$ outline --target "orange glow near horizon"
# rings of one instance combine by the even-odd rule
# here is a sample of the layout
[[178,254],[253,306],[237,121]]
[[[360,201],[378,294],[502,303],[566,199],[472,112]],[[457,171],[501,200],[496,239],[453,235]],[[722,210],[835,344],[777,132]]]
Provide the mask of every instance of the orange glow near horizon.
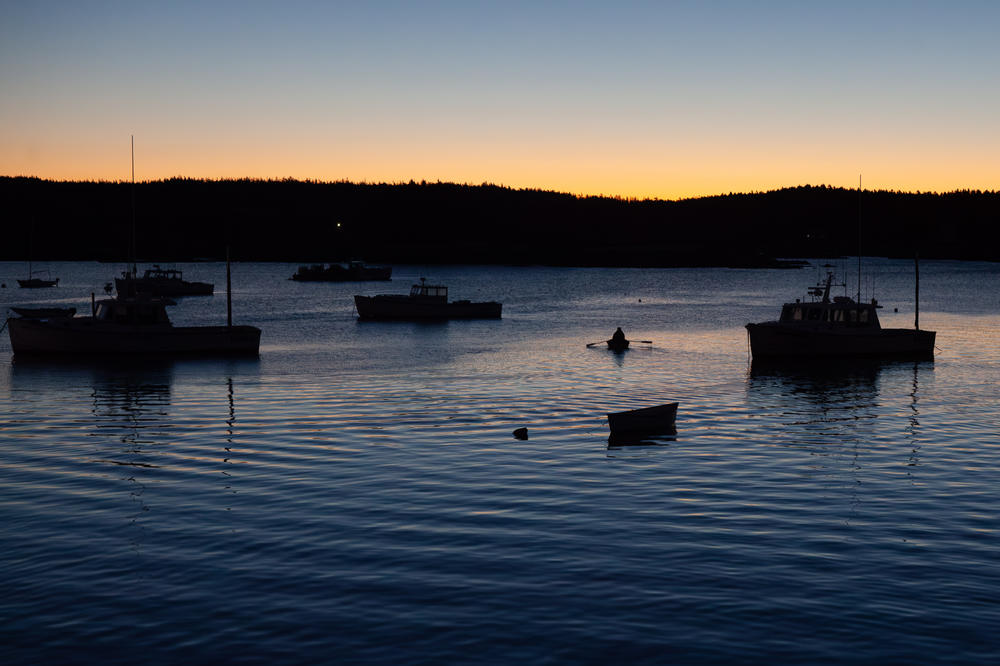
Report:
[[817,184],[854,188],[861,172],[864,188],[909,191],[997,190],[1000,186],[1000,133],[995,128],[1000,95],[995,64],[1000,58],[994,27],[1000,18],[1000,5],[985,4],[972,13],[931,5],[907,13],[877,4],[866,8],[864,22],[837,5],[779,2],[764,7],[727,3],[575,3],[572,12],[555,2],[489,6],[445,1],[432,10],[420,5],[310,3],[293,11],[270,3],[241,5],[237,22],[230,7],[163,4],[122,8],[13,5],[0,26],[0,175],[66,180],[128,180],[130,134],[136,137],[136,178],[241,178],[368,182],[440,181],[632,198],[677,199]]
[[[823,153],[826,159],[809,161],[806,151],[764,151],[762,146],[683,146],[667,159],[657,160],[655,152],[608,146],[583,150],[553,146],[530,155],[504,145],[432,149],[413,140],[403,149],[398,141],[391,146],[316,145],[297,153],[287,144],[249,146],[236,140],[193,141],[136,138],[136,180],[147,181],[179,177],[202,179],[285,179],[368,183],[445,182],[472,184],[488,183],[518,189],[541,189],[578,195],[671,200],[734,193],[757,192],[804,185],[826,185],[856,189],[860,171],[865,189],[944,192],[962,189],[996,190],[1000,181],[995,158],[968,149],[961,155],[941,149],[932,156],[926,149],[895,153],[890,160],[873,151],[856,159],[829,149]],[[128,136],[116,146],[63,143],[57,146],[44,142],[6,147],[0,155],[0,175],[27,176],[70,181],[127,181],[130,177]],[[942,173],[941,164],[951,167]]]

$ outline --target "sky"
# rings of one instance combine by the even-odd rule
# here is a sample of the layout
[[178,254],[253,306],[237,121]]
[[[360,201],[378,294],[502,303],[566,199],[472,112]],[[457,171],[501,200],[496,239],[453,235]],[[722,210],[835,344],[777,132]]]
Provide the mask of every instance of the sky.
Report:
[[866,188],[911,191],[1000,188],[1000,3],[991,1],[916,2],[668,2],[443,1],[435,2],[210,2],[0,1],[0,175],[72,180],[129,180],[131,136],[135,140],[135,178],[286,178],[364,182],[439,181],[553,190],[577,194],[671,199],[822,184],[856,188],[860,174]]

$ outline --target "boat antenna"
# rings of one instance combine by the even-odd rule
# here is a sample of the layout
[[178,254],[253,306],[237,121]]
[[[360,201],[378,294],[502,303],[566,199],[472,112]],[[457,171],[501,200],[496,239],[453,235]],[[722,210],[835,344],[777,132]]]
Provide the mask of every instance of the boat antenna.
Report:
[[862,243],[861,228],[861,197],[862,189],[861,180],[862,176],[859,172],[858,203],[858,243],[857,247],[858,255],[858,283],[857,302],[861,303],[861,247]]
[[135,210],[135,188],[134,165],[134,135],[130,135],[131,147],[131,206],[132,210],[131,231],[131,241],[129,250],[131,262],[131,270],[134,278],[137,274],[136,257],[136,240],[135,236],[136,230],[135,219],[136,221]]

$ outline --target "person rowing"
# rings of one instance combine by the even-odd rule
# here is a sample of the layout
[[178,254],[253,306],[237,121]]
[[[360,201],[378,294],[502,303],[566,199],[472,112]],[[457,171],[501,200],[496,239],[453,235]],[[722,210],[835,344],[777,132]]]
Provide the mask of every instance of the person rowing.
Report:
[[623,350],[628,348],[629,342],[621,328],[622,327],[617,327],[611,338],[607,341],[608,349]]

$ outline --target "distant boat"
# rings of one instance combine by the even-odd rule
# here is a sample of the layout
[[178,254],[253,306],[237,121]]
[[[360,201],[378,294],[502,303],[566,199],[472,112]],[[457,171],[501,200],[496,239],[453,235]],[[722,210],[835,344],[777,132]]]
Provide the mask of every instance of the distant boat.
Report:
[[[28,268],[28,277],[25,279],[16,279],[21,288],[46,288],[58,286],[59,278],[51,278],[48,271],[32,271],[32,263],[29,259]],[[35,277],[36,274],[41,274],[43,273],[47,276],[44,278]]]
[[501,318],[502,304],[497,302],[471,302],[467,300],[448,302],[448,287],[439,285],[428,285],[423,277],[420,284],[414,284],[408,295],[387,294],[372,296],[355,295],[354,300],[360,319],[395,319],[399,320],[448,319],[469,319],[480,318],[497,319]]
[[369,266],[360,261],[353,260],[344,264],[338,263],[301,266],[290,279],[298,281],[330,281],[334,282],[353,281],[383,281],[391,279],[392,268],[381,266]]
[[259,350],[260,329],[250,326],[207,326],[173,327],[167,315],[165,306],[174,304],[169,299],[145,296],[101,300],[95,303],[92,316],[83,317],[63,316],[45,318],[33,317],[8,318],[7,323],[14,355],[57,356],[105,356],[116,357],[142,355],[151,356],[198,355],[257,355]]
[[34,307],[18,307],[12,306],[10,309],[21,317],[28,319],[44,319],[62,317],[72,317],[76,312],[76,308]]
[[121,277],[115,279],[115,285],[119,295],[128,296],[147,295],[161,297],[185,296],[194,295],[212,295],[214,291],[214,284],[202,282],[187,281],[183,279],[183,271],[175,269],[165,269],[156,264],[150,269],[146,269],[140,278],[137,273],[134,263],[131,269],[123,272]]
[[751,353],[754,358],[787,358],[814,359],[828,357],[932,357],[936,333],[932,331],[913,329],[883,329],[876,314],[880,306],[874,298],[870,303],[859,303],[847,296],[829,297],[834,274],[828,271],[826,281],[810,289],[809,295],[818,300],[808,302],[798,301],[784,304],[778,321],[746,324],[750,340]]
[[613,435],[645,435],[668,434],[674,431],[677,410],[679,403],[674,402],[656,406],[607,414],[610,430]]

